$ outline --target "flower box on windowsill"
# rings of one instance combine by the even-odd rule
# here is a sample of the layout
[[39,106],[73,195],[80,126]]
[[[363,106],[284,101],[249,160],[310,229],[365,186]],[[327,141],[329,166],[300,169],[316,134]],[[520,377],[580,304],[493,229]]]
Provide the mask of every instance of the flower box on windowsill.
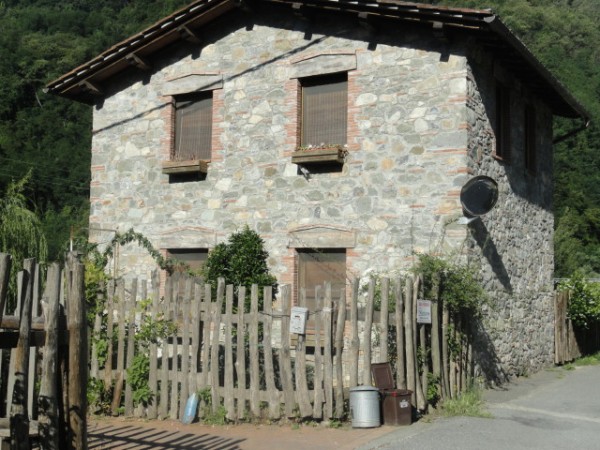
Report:
[[208,169],[208,165],[210,161],[206,160],[186,160],[184,161],[164,161],[162,164],[162,171],[164,174],[173,175],[185,174],[198,173],[206,174]]
[[292,153],[292,163],[299,164],[330,163],[336,163],[343,164],[347,153],[347,151],[342,145],[337,145],[333,146],[300,148]]

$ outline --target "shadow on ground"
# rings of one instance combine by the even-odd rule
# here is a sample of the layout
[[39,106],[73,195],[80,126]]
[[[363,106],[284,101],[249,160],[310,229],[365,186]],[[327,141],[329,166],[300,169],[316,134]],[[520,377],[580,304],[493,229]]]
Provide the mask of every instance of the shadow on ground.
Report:
[[146,449],[167,450],[189,450],[193,449],[202,450],[241,450],[240,444],[246,439],[232,439],[206,434],[199,435],[174,431],[160,430],[145,427],[125,426],[116,427],[112,425],[94,427],[88,431],[88,449],[93,450],[115,450],[119,449],[138,450]]

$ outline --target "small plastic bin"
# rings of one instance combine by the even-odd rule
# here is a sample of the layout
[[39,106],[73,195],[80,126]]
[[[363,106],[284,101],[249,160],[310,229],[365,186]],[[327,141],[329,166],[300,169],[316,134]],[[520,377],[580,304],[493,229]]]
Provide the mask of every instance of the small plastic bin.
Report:
[[412,405],[411,403],[412,391],[404,389],[394,389],[395,385],[389,363],[377,363],[371,365],[371,372],[376,386],[379,390],[381,398],[381,407],[383,423],[386,425],[410,425],[412,422]]

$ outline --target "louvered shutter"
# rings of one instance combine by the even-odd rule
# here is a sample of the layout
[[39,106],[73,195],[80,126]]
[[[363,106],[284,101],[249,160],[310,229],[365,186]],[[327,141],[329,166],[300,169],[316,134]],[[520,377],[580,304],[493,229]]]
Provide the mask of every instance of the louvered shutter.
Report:
[[175,139],[176,137],[174,160],[180,161],[191,160],[211,160],[212,122],[212,95],[203,95],[201,96],[183,97],[177,100],[176,105],[176,122]]

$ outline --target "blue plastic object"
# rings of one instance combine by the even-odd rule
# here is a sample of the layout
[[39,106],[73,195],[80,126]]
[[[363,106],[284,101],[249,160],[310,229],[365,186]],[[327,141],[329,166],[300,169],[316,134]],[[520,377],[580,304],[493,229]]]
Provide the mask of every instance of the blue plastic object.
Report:
[[195,417],[198,404],[198,395],[194,392],[187,400],[185,409],[184,414],[181,420],[182,424],[191,424]]

